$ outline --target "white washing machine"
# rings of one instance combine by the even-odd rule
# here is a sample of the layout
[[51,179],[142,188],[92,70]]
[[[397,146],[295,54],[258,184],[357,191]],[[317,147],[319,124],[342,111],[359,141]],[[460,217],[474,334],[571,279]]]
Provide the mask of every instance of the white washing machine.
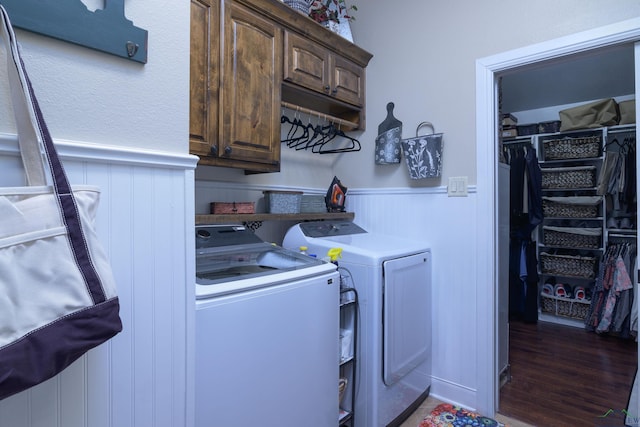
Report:
[[431,250],[418,242],[386,235],[369,233],[351,221],[321,221],[300,223],[288,230],[283,242],[283,247],[296,250],[301,246],[308,246],[308,253],[323,258],[331,248],[342,248],[342,257],[339,261],[339,269],[345,269],[350,274],[358,293],[359,303],[357,370],[354,421],[356,427],[398,426],[410,415],[429,394],[431,382]]
[[334,265],[264,242],[246,227],[239,225],[196,225],[195,404],[195,427],[267,426],[295,426],[324,427],[336,424],[339,415],[338,398],[339,354],[339,276]]

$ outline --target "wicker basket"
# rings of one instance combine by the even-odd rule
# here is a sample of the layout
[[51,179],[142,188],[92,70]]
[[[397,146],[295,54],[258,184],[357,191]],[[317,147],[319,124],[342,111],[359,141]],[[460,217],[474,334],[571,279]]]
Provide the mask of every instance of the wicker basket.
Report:
[[595,257],[554,254],[543,252],[540,255],[542,270],[544,274],[586,278],[595,278],[596,263],[597,259]]
[[541,312],[550,313],[554,315],[583,320],[587,318],[590,306],[590,301],[571,299],[546,295],[541,295]]
[[594,158],[600,156],[601,137],[598,134],[597,136],[579,137],[574,138],[568,137],[560,139],[555,139],[543,141],[544,159],[549,160],[576,159],[585,158]]
[[596,218],[599,214],[599,206],[602,201],[601,196],[578,196],[574,197],[542,197],[543,213],[545,217],[568,218]]
[[327,212],[327,209],[325,200],[325,196],[321,195],[305,195],[303,194],[301,198],[300,213],[322,213]]
[[542,189],[564,189],[587,188],[595,187],[596,181],[596,170],[595,166],[581,166],[577,167],[544,168],[542,168]]
[[543,226],[543,241],[546,246],[556,246],[568,248],[591,248],[595,249],[601,246],[602,228],[587,228],[565,227]]

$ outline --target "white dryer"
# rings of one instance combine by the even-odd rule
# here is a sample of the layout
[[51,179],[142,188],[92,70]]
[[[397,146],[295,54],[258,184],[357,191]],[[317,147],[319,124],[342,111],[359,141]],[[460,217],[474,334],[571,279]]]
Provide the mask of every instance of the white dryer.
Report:
[[340,269],[344,269],[350,274],[358,293],[359,305],[357,371],[354,419],[356,427],[398,426],[410,415],[429,394],[431,382],[431,299],[431,250],[418,242],[386,235],[369,233],[351,221],[321,221],[300,223],[289,229],[283,241],[283,247],[291,249],[307,246],[309,254],[324,257],[331,248],[342,248],[342,258],[338,260]]

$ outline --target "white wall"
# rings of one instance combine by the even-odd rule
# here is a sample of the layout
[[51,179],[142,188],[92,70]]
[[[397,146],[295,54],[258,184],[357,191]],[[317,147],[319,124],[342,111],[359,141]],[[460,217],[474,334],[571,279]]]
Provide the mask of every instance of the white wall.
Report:
[[[172,427],[189,425],[193,374],[190,361],[192,344],[194,294],[193,285],[193,241],[193,171],[194,160],[186,155],[170,157],[153,152],[137,152],[100,148],[95,145],[81,144],[58,141],[58,149],[71,183],[98,185],[101,189],[101,198],[96,221],[96,230],[110,260],[118,291],[123,331],[107,342],[91,350],[59,375],[37,386],[0,401],[0,427],[143,427],[158,426]],[[15,137],[0,134],[0,186],[20,185],[18,149]]]
[[[189,34],[190,2],[125,1],[125,15],[136,26],[148,31],[148,61],[145,65],[122,58],[21,30],[16,30],[25,63],[52,135],[60,139],[188,153]],[[1,114],[0,119],[0,132],[15,132],[11,114]],[[0,105],[9,105],[6,81],[0,80]],[[0,60],[4,65],[4,51]]]
[[376,166],[373,161],[373,147],[378,125],[386,116],[386,103],[395,102],[395,116],[403,122],[403,138],[414,136],[417,124],[425,120],[433,123],[437,132],[444,132],[443,176],[469,176],[469,183],[476,183],[475,100],[475,61],[482,57],[612,23],[640,15],[640,3],[634,0],[603,2],[599,0],[550,0],[518,2],[457,0],[445,2],[427,2],[419,0],[404,0],[402,5],[384,0],[350,1],[358,7],[355,21],[351,24],[355,42],[374,55],[367,70],[367,129],[362,136],[364,151],[353,156],[344,156],[337,162],[336,173],[354,187],[382,187],[447,185],[446,179],[411,182],[403,164]]
[[[420,0],[405,0],[401,6],[385,0],[347,0],[358,7],[351,25],[355,43],[374,55],[366,71],[366,99],[367,127],[364,132],[355,132],[363,147],[360,152],[322,155],[294,151],[283,146],[282,173],[244,176],[243,172],[222,168],[199,167],[195,178],[269,185],[298,185],[325,188],[335,173],[349,188],[393,187],[429,187],[447,185],[447,176],[468,176],[471,184],[476,182],[475,103],[475,60],[486,56],[635,17],[640,15],[640,3],[635,0],[618,0],[612,4],[597,0],[572,0],[505,3],[497,0],[478,2],[463,0],[448,2],[427,2]],[[386,117],[386,104],[394,101],[396,117],[403,122],[403,138],[415,136],[417,125],[423,121],[433,122],[436,132],[444,132],[443,177],[439,179],[410,180],[405,164],[374,165],[374,143],[378,126]]]
[[[347,195],[347,210],[356,213],[354,222],[373,233],[399,236],[420,241],[432,249],[433,259],[433,297],[432,301],[433,323],[433,370],[432,395],[470,407],[476,407],[477,391],[477,371],[472,349],[485,344],[479,341],[476,335],[477,311],[476,302],[479,296],[475,284],[476,261],[474,255],[476,244],[476,189],[471,185],[468,197],[449,198],[443,187],[418,189],[400,188],[362,188],[350,190]],[[196,181],[196,212],[205,213],[211,200],[232,201],[235,196],[244,200],[260,200],[262,190],[272,187],[209,181]],[[264,239],[281,244],[283,236],[293,222],[264,222],[257,232]],[[314,192],[312,188],[292,186],[288,190]]]
[[[149,62],[145,65],[19,30],[25,60],[54,139],[121,147],[128,151],[91,151],[92,160],[74,159],[73,177],[106,187],[100,213],[100,232],[107,242],[121,290],[126,332],[70,370],[71,382],[65,374],[39,390],[0,403],[0,426],[11,413],[11,426],[58,425],[69,427],[96,425],[93,414],[105,415],[105,426],[189,425],[189,363],[189,286],[183,288],[192,276],[193,260],[188,256],[194,204],[189,162],[172,159],[188,152],[189,2],[140,0],[125,2],[126,17],[149,32]],[[375,55],[367,70],[367,130],[359,136],[364,148],[361,152],[325,156],[283,149],[282,173],[245,176],[242,172],[219,168],[198,168],[197,177],[260,186],[300,186],[325,190],[335,173],[351,190],[348,206],[356,212],[356,221],[367,228],[401,234],[429,242],[434,254],[434,394],[475,408],[480,378],[473,355],[467,352],[475,344],[474,330],[477,292],[475,244],[478,202],[473,190],[468,198],[447,198],[442,187],[448,176],[468,175],[471,185],[476,181],[475,104],[475,62],[478,58],[640,15],[640,2],[629,0],[603,3],[599,0],[579,0],[524,2],[474,1],[430,2],[407,0],[401,5],[381,0],[358,2],[357,20],[352,25],[355,42]],[[373,147],[378,124],[385,119],[388,101],[396,102],[396,117],[404,122],[403,137],[411,137],[417,124],[426,119],[445,135],[444,180],[410,181],[404,165],[374,166]],[[159,155],[141,165],[117,158],[136,157],[144,149],[159,150]],[[10,114],[0,115],[0,133],[15,133]],[[8,106],[6,82],[0,82],[0,105]],[[97,397],[111,396],[110,406],[94,406]],[[460,315],[451,321],[450,306],[460,307]],[[41,418],[35,407],[45,408],[46,418]],[[461,356],[470,362],[463,367],[459,363]],[[411,192],[406,188],[435,187]],[[173,332],[167,342],[166,327]],[[163,317],[170,309],[173,317]]]
[[[118,57],[20,30],[17,35],[28,71],[48,124],[72,183],[86,183],[100,186],[102,191],[97,230],[111,260],[120,298],[123,332],[81,358],[61,374],[42,384],[0,402],[0,427],[106,427],[189,426],[193,422],[192,358],[193,308],[193,191],[195,158],[188,156],[189,28],[189,1],[124,1],[126,17],[149,32],[148,64],[143,65]],[[7,82],[0,78],[0,168],[0,186],[21,185],[24,181],[16,154],[15,128],[10,108]],[[94,9],[99,0],[86,0]],[[4,52],[0,52],[0,64],[4,64]]]
[[[486,348],[494,344],[486,340],[488,333],[478,334],[478,326],[488,314],[479,312],[477,300],[491,299],[491,283],[479,283],[478,272],[493,269],[491,242],[486,242],[486,250],[482,251],[483,241],[478,241],[478,217],[490,215],[481,211],[480,191],[486,199],[494,188],[473,188],[477,178],[475,61],[483,57],[628,19],[640,15],[640,3],[634,0],[622,0],[609,5],[597,0],[577,0],[503,3],[496,0],[484,1],[425,2],[418,0],[405,0],[400,8],[396,3],[380,0],[369,0],[357,3],[356,21],[351,24],[355,43],[374,54],[367,71],[367,130],[358,136],[363,146],[362,152],[337,155],[334,162],[320,164],[318,155],[301,155],[294,153],[296,164],[283,156],[283,173],[246,177],[239,172],[232,177],[220,168],[197,172],[197,177],[245,183],[251,186],[302,187],[325,189],[334,173],[349,187],[347,206],[356,213],[355,222],[372,231],[395,233],[427,242],[433,250],[434,264],[434,380],[433,393],[444,399],[489,412],[486,381],[492,381],[487,372]],[[434,123],[437,132],[444,132],[444,167],[442,179],[410,181],[405,165],[375,165],[373,150],[378,124],[385,119],[387,102],[395,102],[395,116],[404,123],[403,137],[412,137],[418,123],[425,120]],[[470,194],[468,198],[450,198],[445,195],[448,176],[469,176]]]
[[476,301],[479,296],[474,285],[476,264],[473,254],[476,244],[476,196],[474,187],[469,187],[469,197],[449,198],[443,188],[421,189],[360,189],[347,196],[348,210],[356,212],[355,222],[370,232],[398,236],[422,242],[432,249],[433,261],[432,278],[433,282],[432,309],[433,316],[432,331],[432,395],[447,401],[473,408],[476,404],[477,380],[473,349],[483,345],[476,335]]

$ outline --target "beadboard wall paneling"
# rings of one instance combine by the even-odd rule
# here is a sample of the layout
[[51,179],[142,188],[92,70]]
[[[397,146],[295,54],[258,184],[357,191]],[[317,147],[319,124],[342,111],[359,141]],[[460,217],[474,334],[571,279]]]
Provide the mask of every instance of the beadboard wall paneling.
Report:
[[[90,351],[60,374],[42,384],[0,402],[0,427],[172,427],[189,425],[188,411],[192,378],[188,358],[193,328],[193,262],[186,256],[193,251],[193,170],[196,160],[190,156],[168,156],[161,153],[125,150],[63,142],[58,147],[71,183],[98,185],[101,189],[101,200],[97,220],[97,232],[110,258],[119,293],[123,331],[111,340]],[[23,185],[16,143],[12,137],[0,137],[0,166],[3,171],[0,185]]]
[[[256,202],[255,206],[256,212],[266,212],[263,191],[297,191],[305,194],[322,195],[326,194],[326,189],[321,189],[297,186],[298,187],[284,186],[243,184],[218,181],[196,180],[195,185],[195,206],[196,214],[208,214],[210,211],[210,202]],[[272,242],[281,245],[284,236],[287,230],[296,223],[293,221],[271,221],[265,222],[256,230],[256,234],[265,241]]]
[[476,363],[461,363],[461,360],[475,360],[473,353],[478,345],[486,344],[476,342],[476,262],[475,258],[476,238],[476,188],[470,185],[468,197],[448,197],[445,187],[395,189],[349,190],[347,197],[347,210],[355,212],[355,222],[369,232],[394,235],[423,242],[432,250],[433,309],[432,360],[432,395],[473,408],[477,402]]
[[[471,408],[477,406],[477,372],[474,353],[478,347],[490,344],[476,341],[476,302],[477,298],[476,267],[476,225],[477,195],[475,186],[469,186],[469,197],[448,197],[446,187],[361,189],[349,188],[346,200],[347,210],[355,213],[355,222],[369,232],[400,236],[421,241],[432,249],[433,269],[433,371],[432,394],[448,401],[455,402]],[[196,213],[207,213],[210,201],[260,201],[263,190],[301,191],[305,193],[322,194],[327,190],[296,187],[260,187],[216,181],[196,181]],[[287,222],[265,222],[257,232],[262,237],[268,235],[267,240],[281,243],[285,233],[294,224]],[[460,363],[461,359],[474,362]]]

